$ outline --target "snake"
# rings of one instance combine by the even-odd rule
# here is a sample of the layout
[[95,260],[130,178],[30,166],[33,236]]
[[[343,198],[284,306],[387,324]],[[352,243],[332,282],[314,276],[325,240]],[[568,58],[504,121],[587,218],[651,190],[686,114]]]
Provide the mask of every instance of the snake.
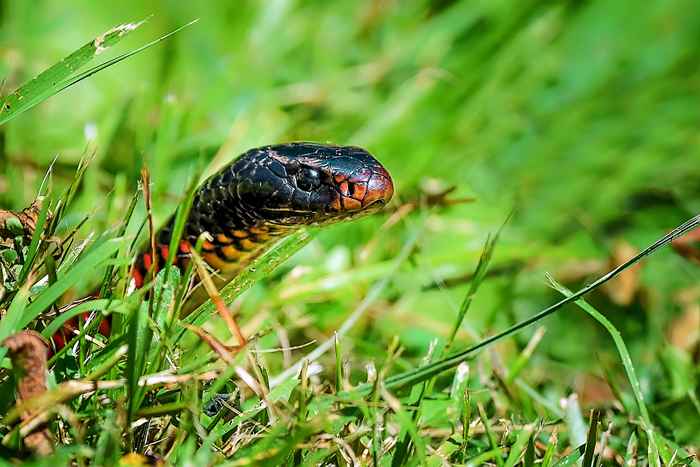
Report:
[[[234,278],[243,267],[268,250],[278,241],[303,227],[312,226],[325,226],[357,218],[379,211],[392,199],[394,188],[392,178],[384,166],[365,149],[354,146],[341,146],[308,142],[294,142],[260,147],[248,150],[205,181],[196,189],[176,252],[174,265],[181,269],[187,264],[199,237],[205,234],[206,239],[201,243],[201,257],[225,281]],[[155,248],[144,247],[137,256],[130,270],[135,288],[144,287],[147,277],[153,277],[158,264],[165,264],[169,256],[175,221],[174,216],[154,235]],[[70,320],[52,338],[55,348],[62,348],[78,327],[76,320]],[[107,335],[108,326],[104,320],[100,325],[100,333]]]

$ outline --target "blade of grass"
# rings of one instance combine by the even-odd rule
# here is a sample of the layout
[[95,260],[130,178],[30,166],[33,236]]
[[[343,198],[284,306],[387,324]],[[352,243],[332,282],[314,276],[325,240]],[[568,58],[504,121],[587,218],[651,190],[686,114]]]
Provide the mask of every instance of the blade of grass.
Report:
[[171,237],[168,251],[167,266],[172,266],[179,250],[179,245],[189,213],[195,193],[199,183],[199,176],[194,176],[190,183],[185,197],[178,207],[177,210],[175,219],[171,233]]
[[[26,283],[23,287],[19,289],[12,301],[6,314],[0,322],[0,343],[20,328],[17,324],[19,323],[27,305],[27,300],[29,292],[29,283]],[[0,347],[0,360],[1,362],[7,352],[7,347]]]
[[503,467],[502,451],[501,450],[491,427],[490,422],[483,406],[481,403],[477,403],[477,407],[479,416],[485,431],[491,450],[495,453],[494,458],[496,463],[499,467]]
[[246,345],[247,341],[233,315],[221,298],[215,285],[211,277],[207,271],[203,260],[194,250],[191,254],[191,259],[195,264],[201,282],[210,298],[210,301],[214,303],[216,309],[219,315],[226,325],[231,335],[237,339],[238,344],[241,348]]
[[51,323],[42,331],[42,335],[47,338],[51,337],[55,333],[62,327],[65,322],[76,316],[77,316],[86,311],[98,311],[105,310],[112,303],[118,303],[111,300],[105,299],[98,299],[80,303],[69,310],[61,314],[51,321]]
[[[473,353],[507,337],[541,320],[599,287],[644,258],[650,255],[676,238],[700,225],[700,215],[696,215],[659,239],[632,258],[571,295],[548,307],[531,317],[513,325],[501,332],[489,337],[474,345],[434,363],[387,378],[386,382],[387,388],[392,389],[420,383],[429,379],[438,374],[454,368],[467,359]],[[370,385],[364,384],[355,388],[354,392],[367,393],[372,389]]]
[[198,22],[200,19],[195,19],[156,39],[138,48],[95,66],[65,81],[60,89],[56,93],[66,89],[91,76],[130,57],[146,50],[154,46],[186,28]]
[[94,153],[90,156],[81,158],[79,162],[74,175],[68,187],[56,204],[55,211],[52,219],[47,231],[49,235],[53,235],[61,221],[66,210],[70,206],[74,199],[78,189],[83,182],[86,171],[94,157]]
[[[648,438],[650,462],[654,465],[658,465],[659,459],[659,455],[655,440],[651,421],[649,413],[645,403],[640,384],[638,379],[628,350],[620,333],[608,319],[583,299],[579,299],[574,302],[603,326],[610,335],[616,346],[632,389],[642,420],[644,429]],[[565,287],[554,280],[551,276],[547,275],[549,281],[552,286],[566,297],[571,297],[575,295]]]
[[45,198],[36,224],[27,253],[25,257],[25,261],[18,277],[18,283],[23,284],[32,268],[38,253],[41,238],[47,223],[47,219],[50,206],[50,203],[49,199]]
[[[139,193],[137,190],[132,197],[126,210],[126,213],[117,232],[117,237],[123,237],[129,225],[139,197]],[[115,267],[114,265],[110,265],[105,272],[100,290],[100,296],[103,297],[107,295],[112,279]],[[119,249],[114,255],[114,259],[119,258]]]
[[449,336],[443,352],[447,353],[451,347],[458,332],[478,290],[486,275],[496,245],[503,229],[512,216],[512,212],[506,219],[493,236],[487,236],[478,262],[473,274],[469,289],[463,300],[456,320]]
[[541,467],[550,467],[554,454],[556,448],[558,443],[558,439],[555,431],[550,435],[544,455],[542,460]]
[[[583,299],[579,299],[575,303],[603,326],[611,336],[616,346],[619,353],[639,409],[643,421],[649,426],[651,426],[651,421],[641,390],[641,386],[638,379],[628,350],[619,332],[609,320]],[[549,275],[546,276],[553,287],[565,296],[569,297],[573,296],[572,292],[562,285],[557,282]]]
[[[127,410],[127,426],[130,426],[136,412],[139,408],[142,400],[145,393],[145,389],[139,386],[139,380],[145,373],[146,363],[146,358],[151,340],[152,333],[148,324],[148,303],[141,303],[143,305],[133,310],[129,324],[127,338],[128,346],[126,371],[127,375],[127,395],[128,399]],[[129,440],[133,444],[133,438]]]
[[16,327],[12,332],[22,329],[35,319],[50,306],[64,293],[71,287],[93,274],[95,270],[104,264],[106,260],[110,258],[120,245],[121,238],[114,238],[106,241],[87,254],[84,258],[71,267],[64,275],[58,278],[57,282],[46,289],[28,306],[23,314],[22,318]]
[[534,435],[531,435],[528,441],[523,462],[523,467],[534,467],[535,461],[535,451],[533,439]]
[[342,357],[342,349],[340,341],[336,332],[334,335],[335,364],[335,393],[341,391],[342,387],[343,378]]
[[[367,311],[372,303],[377,300],[382,292],[389,284],[395,274],[403,263],[407,260],[414,248],[423,230],[419,228],[414,231],[409,239],[405,242],[392,267],[388,274],[380,281],[376,283],[370,290],[363,301],[357,307],[336,332],[336,336],[343,337]],[[336,337],[332,337],[324,342],[311,352],[281,373],[271,379],[270,384],[271,388],[276,386],[288,378],[293,377],[299,370],[303,364],[304,359],[313,362],[333,347]]]
[[582,466],[585,467],[593,467],[594,459],[598,430],[598,425],[600,420],[601,412],[598,410],[593,410],[591,414],[588,433],[586,441],[583,461]]
[[0,125],[5,123],[64,89],[64,82],[79,69],[105,50],[114,45],[130,32],[138,28],[144,21],[134,23],[128,23],[117,26],[98,36],[54,65],[47,69],[12,93],[5,97],[0,112]]
[[528,448],[528,443],[531,438],[532,434],[532,429],[522,429],[518,434],[515,441],[511,447],[508,457],[505,462],[504,467],[514,467],[520,458],[520,457],[525,455]]

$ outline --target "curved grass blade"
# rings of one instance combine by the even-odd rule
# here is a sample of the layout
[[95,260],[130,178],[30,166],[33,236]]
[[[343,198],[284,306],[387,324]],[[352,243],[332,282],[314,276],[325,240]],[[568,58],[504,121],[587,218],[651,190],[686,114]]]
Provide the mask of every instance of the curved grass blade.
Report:
[[[575,303],[603,326],[608,332],[612,338],[616,346],[624,367],[642,418],[647,426],[651,426],[650,416],[641,390],[641,385],[638,379],[628,350],[620,333],[608,319],[592,306],[582,299],[575,301]],[[550,283],[557,291],[568,297],[572,296],[572,292],[562,285],[557,282],[550,275],[546,275]]]
[[[649,458],[653,465],[658,464],[659,453],[656,445],[649,412],[645,403],[640,384],[628,350],[620,333],[610,321],[601,313],[583,299],[579,299],[574,302],[603,326],[611,336],[616,346],[633,392],[640,414],[643,423],[642,426],[646,433],[648,438]],[[552,277],[548,275],[548,280],[552,286],[566,297],[570,297],[573,294],[567,288],[555,281]],[[587,465],[584,459],[584,465]]]
[[12,93],[4,98],[0,111],[0,125],[5,123],[64,89],[66,80],[79,69],[105,50],[120,41],[123,37],[143,24],[145,20],[135,23],[126,23],[115,27],[97,37],[49,68],[44,71]]
[[[537,322],[562,308],[566,305],[575,301],[612,279],[647,256],[652,254],[675,239],[700,226],[700,215],[696,215],[659,239],[632,258],[578,291],[541,311],[535,315],[516,324],[499,333],[487,338],[476,344],[436,362],[386,379],[385,384],[389,389],[398,388],[417,384],[427,380],[436,375],[454,368],[467,359],[474,353]],[[359,392],[365,394],[371,391],[372,385],[364,384],[355,388],[353,392]]]

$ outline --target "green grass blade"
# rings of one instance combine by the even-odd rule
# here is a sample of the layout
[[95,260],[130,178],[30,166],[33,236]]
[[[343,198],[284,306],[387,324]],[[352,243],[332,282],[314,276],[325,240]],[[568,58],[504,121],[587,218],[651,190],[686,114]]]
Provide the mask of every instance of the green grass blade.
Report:
[[[386,379],[385,383],[388,388],[392,389],[420,383],[429,379],[436,375],[454,368],[467,359],[474,353],[523,329],[558,311],[566,305],[575,301],[609,281],[644,258],[652,254],[678,237],[700,225],[700,215],[697,215],[679,226],[650,245],[632,258],[571,295],[548,307],[531,317],[513,325],[505,330],[481,341],[474,345],[436,362]],[[365,384],[358,387],[354,390],[365,394],[370,391],[371,386]]]
[[598,433],[598,426],[600,419],[602,413],[598,410],[593,410],[591,415],[589,429],[586,441],[583,461],[582,466],[585,467],[594,467],[594,457]]
[[473,274],[469,289],[461,304],[457,319],[449,336],[444,349],[445,354],[450,349],[467,313],[480,286],[485,278],[497,243],[503,229],[512,217],[512,212],[499,228],[495,235],[487,237],[476,267]]
[[87,254],[84,258],[71,267],[63,276],[58,278],[57,282],[46,289],[27,307],[17,327],[13,331],[26,327],[29,323],[35,319],[58,299],[64,293],[70,288],[76,284],[92,276],[95,270],[102,266],[119,247],[121,238],[114,238],[106,241]]
[[[6,314],[0,322],[0,344],[20,327],[16,326],[21,320],[21,318],[24,313],[27,303],[29,284],[25,284],[25,286],[18,290]],[[3,359],[7,351],[6,347],[0,347],[0,361]]]
[[535,461],[535,452],[533,439],[533,435],[531,435],[528,441],[523,461],[523,467],[534,467]]
[[84,312],[89,311],[101,311],[107,309],[110,303],[116,303],[112,300],[104,299],[99,299],[95,300],[91,300],[80,304],[61,314],[57,317],[42,331],[42,335],[47,338],[51,337],[55,333],[60,330],[64,323],[74,317],[79,315]]
[[[643,423],[644,428],[648,438],[649,454],[650,462],[655,466],[659,461],[659,457],[649,413],[645,403],[641,389],[641,385],[636,375],[636,372],[626,345],[620,333],[608,319],[583,299],[579,299],[574,302],[603,326],[608,332],[612,338],[616,346],[632,389]],[[575,296],[566,287],[556,282],[550,275],[548,278],[553,287],[567,297]]]
[[81,81],[103,70],[152,47],[156,45],[184,29],[194,24],[200,20],[196,19],[162,36],[157,39],[129,52],[125,53],[103,63],[95,66],[75,76],[70,78],[62,83],[60,88],[56,93],[76,84]]
[[[575,303],[603,326],[608,332],[612,338],[616,346],[624,367],[642,418],[646,425],[651,427],[651,422],[648,410],[644,401],[643,395],[641,391],[641,385],[638,379],[628,350],[620,333],[608,319],[583,299],[579,299]],[[553,287],[567,297],[573,296],[572,292],[562,285],[555,281],[549,274],[548,278]]]
[[100,35],[43,72],[6,97],[0,110],[0,125],[5,123],[64,89],[66,80],[78,70],[108,48],[114,45],[130,32],[138,28],[144,21],[136,23],[126,23],[111,29]]
[[523,429],[518,434],[515,441],[511,447],[508,457],[505,462],[504,467],[514,467],[520,458],[520,457],[525,455],[528,447],[528,443],[531,438],[532,433],[530,429]]
[[142,302],[140,307],[133,310],[130,319],[127,337],[128,346],[126,371],[127,375],[127,393],[128,397],[127,414],[127,423],[130,425],[136,412],[139,408],[145,392],[144,388],[139,387],[138,383],[140,378],[144,373],[146,368],[148,351],[152,336],[152,332],[148,324],[148,302]]
[[478,403],[477,406],[478,413],[491,449],[495,454],[494,458],[496,463],[499,467],[503,467],[504,463],[502,457],[502,452],[496,437],[491,428],[491,424],[488,417],[482,404]]
[[50,206],[50,202],[49,199],[45,198],[37,220],[36,227],[33,233],[23,266],[18,277],[18,283],[23,284],[29,275],[30,272],[38,253],[39,248],[42,235],[47,225],[47,219]]
[[185,224],[187,220],[192,203],[198,184],[199,176],[193,177],[184,200],[180,204],[177,210],[168,251],[167,266],[171,266],[173,264],[179,249],[179,243],[183,233]]

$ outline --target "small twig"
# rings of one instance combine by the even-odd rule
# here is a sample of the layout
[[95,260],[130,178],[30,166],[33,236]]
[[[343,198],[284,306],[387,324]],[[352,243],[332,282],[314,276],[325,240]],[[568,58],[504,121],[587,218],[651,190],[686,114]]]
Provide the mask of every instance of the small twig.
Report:
[[[62,403],[80,395],[102,390],[108,390],[124,387],[127,383],[126,378],[116,380],[93,381],[85,380],[71,380],[63,382],[55,388],[17,404],[2,420],[2,424],[10,424],[19,418],[21,413],[28,411],[35,412],[37,417],[42,412],[57,404]],[[175,384],[193,381],[207,381],[215,379],[219,376],[220,371],[209,371],[197,374],[174,375],[162,373],[142,376],[137,383],[141,387],[149,387],[164,384]]]

